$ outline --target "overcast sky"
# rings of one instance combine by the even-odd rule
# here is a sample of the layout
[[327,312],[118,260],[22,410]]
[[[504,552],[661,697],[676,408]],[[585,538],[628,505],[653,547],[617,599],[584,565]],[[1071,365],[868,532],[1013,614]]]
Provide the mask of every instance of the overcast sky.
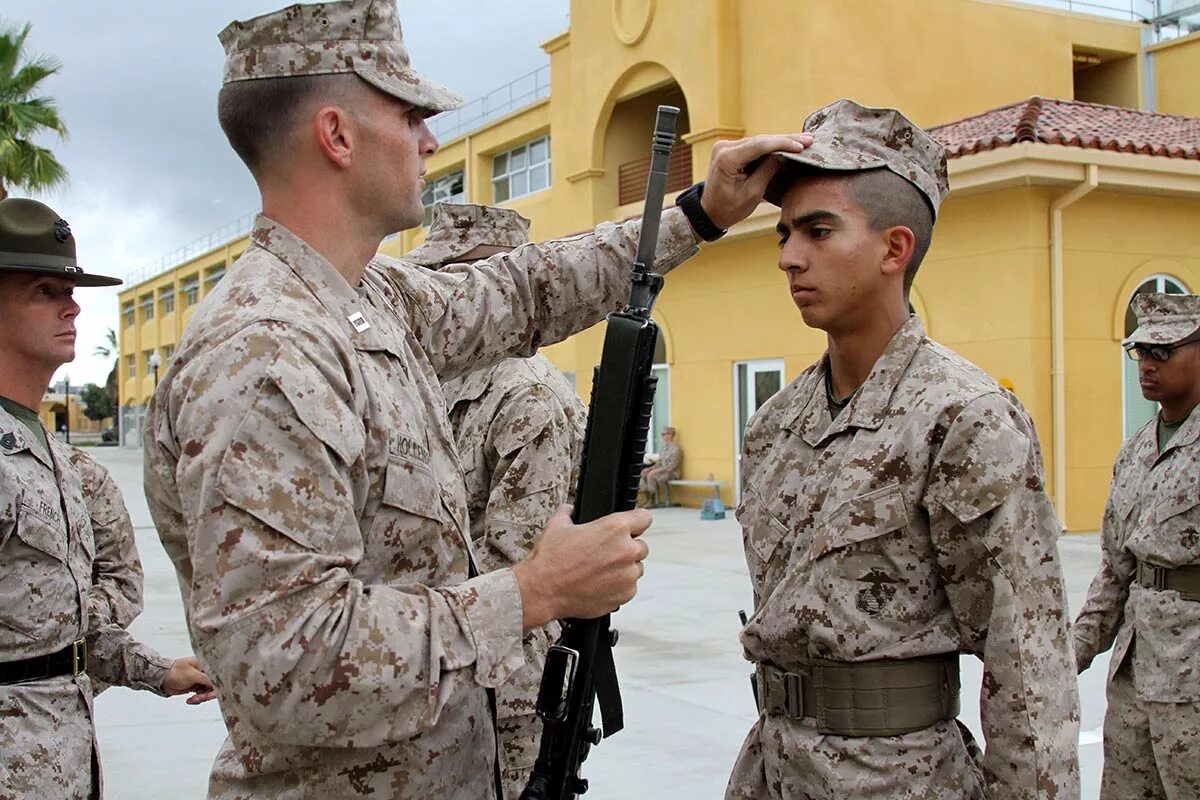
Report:
[[[76,235],[80,262],[85,270],[122,277],[258,208],[258,197],[248,173],[230,149],[216,121],[215,106],[224,56],[216,34],[229,22],[282,8],[282,0],[61,0],[54,2],[0,0],[0,15],[7,24],[33,23],[27,51],[54,56],[64,63],[61,73],[45,82],[45,94],[56,98],[71,135],[64,143],[47,137],[38,143],[51,147],[71,173],[67,188],[40,198],[67,219]],[[400,18],[415,67],[471,100],[549,63],[538,44],[568,27],[568,0],[442,0],[421,3],[399,0]],[[76,291],[81,307],[76,361],[58,373],[69,372],[72,384],[104,383],[112,362],[91,355],[108,327],[118,327],[117,289],[89,288]]]

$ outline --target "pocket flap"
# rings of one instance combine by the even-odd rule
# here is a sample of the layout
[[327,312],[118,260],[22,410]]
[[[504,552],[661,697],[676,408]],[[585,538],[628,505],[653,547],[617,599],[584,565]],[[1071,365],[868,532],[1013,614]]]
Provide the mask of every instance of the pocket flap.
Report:
[[745,546],[753,551],[764,564],[769,563],[783,541],[789,538],[787,527],[766,508],[761,499],[754,490],[747,490],[736,515],[743,528]]
[[898,484],[892,484],[849,499],[837,507],[818,525],[810,546],[810,559],[814,560],[838,548],[881,536],[906,526],[908,522],[908,513],[902,489]]
[[1178,469],[1159,491],[1155,512],[1156,521],[1161,523],[1170,518],[1186,512],[1200,504],[1200,471],[1194,468]]
[[436,479],[427,467],[399,457],[391,456],[386,468],[384,489],[382,499],[382,503],[425,518],[442,521],[446,518],[441,501],[440,488]]

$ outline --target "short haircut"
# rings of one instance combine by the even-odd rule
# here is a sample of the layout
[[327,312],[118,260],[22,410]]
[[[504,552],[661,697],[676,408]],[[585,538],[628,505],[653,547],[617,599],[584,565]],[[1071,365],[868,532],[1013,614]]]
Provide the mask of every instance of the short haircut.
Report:
[[872,230],[879,231],[896,226],[905,226],[913,232],[915,240],[912,256],[905,270],[903,288],[907,295],[931,243],[934,221],[932,209],[928,200],[914,184],[885,167],[854,173],[848,176],[848,194],[865,213]]
[[258,79],[232,82],[223,86],[218,95],[218,121],[233,149],[254,175],[258,176],[267,156],[281,149],[309,104],[318,95],[329,101],[345,101],[361,79],[351,74],[332,74]]
[[808,165],[788,165],[786,176],[782,179],[790,184],[805,178],[833,178],[845,181],[849,198],[862,209],[872,230],[879,231],[896,226],[905,226],[913,232],[915,240],[912,256],[905,270],[903,286],[906,297],[931,243],[934,220],[933,210],[929,201],[915,185],[885,167],[869,169],[855,172],[822,169]]

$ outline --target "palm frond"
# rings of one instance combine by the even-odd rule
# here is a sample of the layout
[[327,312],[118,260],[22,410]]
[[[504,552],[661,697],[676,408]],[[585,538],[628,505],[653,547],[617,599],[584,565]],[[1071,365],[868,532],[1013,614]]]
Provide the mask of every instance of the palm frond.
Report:
[[51,190],[63,185],[67,182],[68,174],[65,168],[48,149],[36,146],[26,140],[13,140],[13,146],[4,161],[0,161],[0,169],[8,186],[24,188],[30,191]]

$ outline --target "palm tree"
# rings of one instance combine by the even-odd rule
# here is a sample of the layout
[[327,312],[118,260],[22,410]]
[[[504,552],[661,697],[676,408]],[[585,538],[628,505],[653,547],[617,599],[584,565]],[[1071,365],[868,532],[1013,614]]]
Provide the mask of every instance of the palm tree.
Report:
[[61,61],[47,56],[25,57],[23,50],[32,25],[26,22],[22,27],[0,27],[0,200],[7,196],[9,187],[18,187],[30,191],[53,189],[66,183],[67,171],[50,150],[33,144],[33,137],[48,130],[57,133],[60,139],[66,137],[67,129],[59,114],[56,102],[50,97],[33,96],[41,82],[61,69]]
[[118,380],[119,348],[116,334],[114,328],[108,328],[105,337],[106,344],[97,345],[94,349],[93,354],[104,358],[112,357],[115,361],[107,379],[105,390],[112,399],[114,406],[119,407],[119,384]]

